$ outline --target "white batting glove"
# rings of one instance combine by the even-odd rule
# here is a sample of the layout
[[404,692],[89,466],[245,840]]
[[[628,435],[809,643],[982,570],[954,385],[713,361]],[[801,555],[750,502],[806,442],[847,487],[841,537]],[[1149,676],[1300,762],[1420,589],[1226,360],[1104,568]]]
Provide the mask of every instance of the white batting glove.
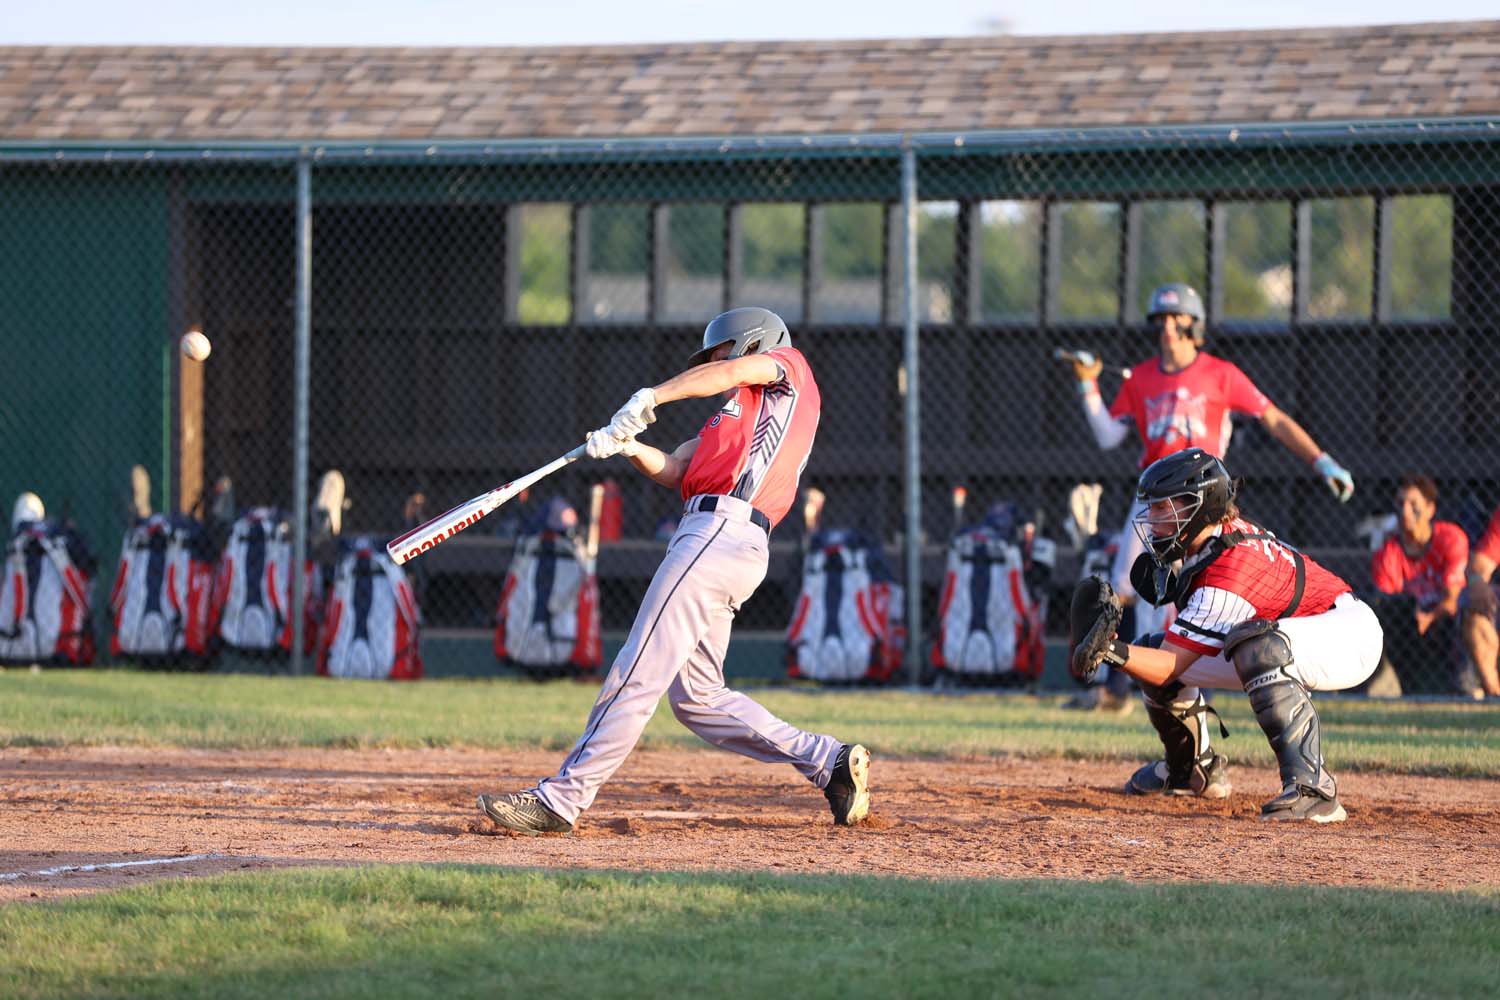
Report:
[[601,460],[617,455],[632,456],[638,451],[638,443],[632,438],[621,439],[613,435],[607,426],[591,432],[587,437],[585,447],[588,457]]
[[1329,488],[1339,502],[1346,502],[1351,498],[1354,491],[1354,483],[1351,474],[1327,453],[1323,452],[1314,462],[1314,468],[1325,480]]
[[641,388],[613,416],[609,425],[610,432],[616,437],[622,439],[632,439],[641,433],[656,419],[655,414],[656,398],[653,388]]

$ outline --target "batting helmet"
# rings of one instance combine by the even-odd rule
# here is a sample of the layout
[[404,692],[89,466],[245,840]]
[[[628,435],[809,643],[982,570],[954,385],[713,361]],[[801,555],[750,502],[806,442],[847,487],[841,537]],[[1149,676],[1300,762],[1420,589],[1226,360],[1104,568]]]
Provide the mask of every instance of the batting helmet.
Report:
[[[1158,565],[1165,566],[1183,557],[1187,543],[1206,527],[1219,522],[1229,510],[1235,491],[1227,470],[1218,458],[1199,448],[1189,448],[1159,459],[1147,467],[1139,477],[1135,499],[1144,507],[1136,517],[1134,528]],[[1152,513],[1150,503],[1173,499],[1172,510]],[[1160,533],[1154,529],[1165,524],[1171,530]]]
[[1196,342],[1203,343],[1206,315],[1201,298],[1196,290],[1189,285],[1181,283],[1170,283],[1159,286],[1152,292],[1146,312],[1147,320],[1166,314],[1186,315],[1192,319],[1191,333]]
[[784,321],[775,313],[761,307],[741,307],[724,312],[711,321],[705,329],[701,349],[692,355],[688,362],[690,367],[706,363],[716,348],[729,341],[734,344],[726,358],[734,358],[791,346],[790,334]]

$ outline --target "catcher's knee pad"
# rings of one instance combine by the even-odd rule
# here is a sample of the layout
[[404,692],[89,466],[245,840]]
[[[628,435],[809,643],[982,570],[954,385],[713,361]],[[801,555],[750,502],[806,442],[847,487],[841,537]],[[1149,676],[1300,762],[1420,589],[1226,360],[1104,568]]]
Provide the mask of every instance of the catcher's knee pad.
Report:
[[1295,661],[1289,640],[1274,620],[1254,619],[1236,626],[1226,637],[1224,649],[1244,687],[1252,708],[1277,758],[1283,787],[1299,786],[1331,799],[1335,793],[1334,779],[1323,769],[1319,720],[1307,690],[1291,670]]
[[[1195,691],[1191,697],[1183,697],[1184,687],[1180,682],[1170,682],[1164,685],[1142,684],[1144,702],[1148,717],[1162,740],[1167,771],[1167,785],[1169,790],[1191,791],[1200,795],[1208,784],[1215,755],[1211,748],[1210,731],[1207,716],[1213,714],[1217,720],[1217,713],[1206,701],[1201,692]],[[1227,731],[1220,722],[1221,734],[1227,737]]]

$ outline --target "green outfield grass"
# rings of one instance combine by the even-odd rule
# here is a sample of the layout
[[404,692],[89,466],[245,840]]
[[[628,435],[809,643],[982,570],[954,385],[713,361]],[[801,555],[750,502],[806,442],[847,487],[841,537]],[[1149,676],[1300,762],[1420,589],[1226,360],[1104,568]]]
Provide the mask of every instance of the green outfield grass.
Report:
[[[132,745],[235,748],[421,746],[566,749],[577,738],[597,689],[591,684],[561,682],[545,685],[510,679],[427,681],[415,684],[383,684],[243,675],[191,675],[112,670],[30,672],[0,671],[0,746]],[[799,726],[866,743],[882,754],[976,758],[1012,754],[1085,758],[1138,758],[1157,752],[1156,738],[1139,708],[1128,718],[1062,711],[1060,696],[939,695],[893,690],[824,691],[766,687],[755,694],[771,709]],[[1325,752],[1332,768],[1472,776],[1500,776],[1500,706],[1321,699]],[[1228,750],[1238,762],[1269,765],[1273,760],[1242,696],[1222,691],[1215,701],[1234,735]],[[647,729],[643,747],[696,748],[703,746],[662,708]]]
[[1482,997],[1500,988],[1500,898],[1492,893],[1428,893],[1213,885],[909,880],[860,877],[559,873],[468,867],[392,867],[251,874],[165,883],[80,900],[0,909],[0,993],[8,997],[535,997],[711,996],[715,997],[1138,996]]

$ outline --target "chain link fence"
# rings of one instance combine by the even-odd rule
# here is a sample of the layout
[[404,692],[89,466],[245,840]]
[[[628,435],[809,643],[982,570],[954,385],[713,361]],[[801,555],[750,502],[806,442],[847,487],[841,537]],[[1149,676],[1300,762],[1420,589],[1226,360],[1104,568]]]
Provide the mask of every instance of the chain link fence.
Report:
[[[193,511],[210,524],[254,505],[280,508],[295,533],[299,168],[310,177],[309,498],[334,507],[339,539],[387,537],[570,450],[635,390],[679,371],[712,316],[735,305],[764,305],[785,317],[823,388],[823,421],[802,484],[827,498],[814,522],[795,510],[773,536],[770,575],[739,616],[730,673],[781,675],[808,534],[839,529],[863,540],[911,595],[911,660],[928,663],[950,536],[999,508],[1058,544],[1052,571],[1031,577],[1039,596],[1054,595],[1046,633],[1055,640],[1085,542],[1067,516],[1075,485],[1100,484],[1099,531],[1117,531],[1141,457],[1138,437],[1101,451],[1056,348],[1092,351],[1113,367],[1150,365],[1158,347],[1141,314],[1152,286],[1191,282],[1207,304],[1207,351],[1232,362],[1353,474],[1357,491],[1346,505],[1256,418],[1237,419],[1226,463],[1244,481],[1244,510],[1369,592],[1372,545],[1390,531],[1400,477],[1423,473],[1438,483],[1437,515],[1475,539],[1500,496],[1500,409],[1492,319],[1500,292],[1500,135],[1487,121],[1333,127],[1149,130],[402,148],[0,149],[0,224],[8,363],[0,368],[4,497],[34,490],[52,515],[74,522],[99,557],[94,631],[107,644],[116,558],[124,533],[143,511]],[[407,567],[420,609],[427,674],[500,670],[494,636],[508,569],[525,540],[547,535],[595,569],[605,659],[624,637],[682,503],[614,459],[574,464]],[[1404,691],[1449,694],[1466,660],[1454,628],[1392,650]],[[314,613],[332,590],[337,556],[327,515],[309,525]],[[695,435],[714,403],[665,406],[647,439],[667,449]],[[177,338],[196,327],[213,343],[207,362],[184,359]],[[908,449],[907,388],[920,410],[919,450]],[[916,273],[906,273],[906,218],[915,218]],[[343,500],[319,488],[330,469],[342,474]],[[915,204],[903,202],[903,159],[915,173]],[[1415,607],[1392,598],[1391,622],[1415,620]],[[1107,369],[1100,388],[1108,405],[1121,380]],[[918,507],[907,501],[909,468],[917,469]]]

